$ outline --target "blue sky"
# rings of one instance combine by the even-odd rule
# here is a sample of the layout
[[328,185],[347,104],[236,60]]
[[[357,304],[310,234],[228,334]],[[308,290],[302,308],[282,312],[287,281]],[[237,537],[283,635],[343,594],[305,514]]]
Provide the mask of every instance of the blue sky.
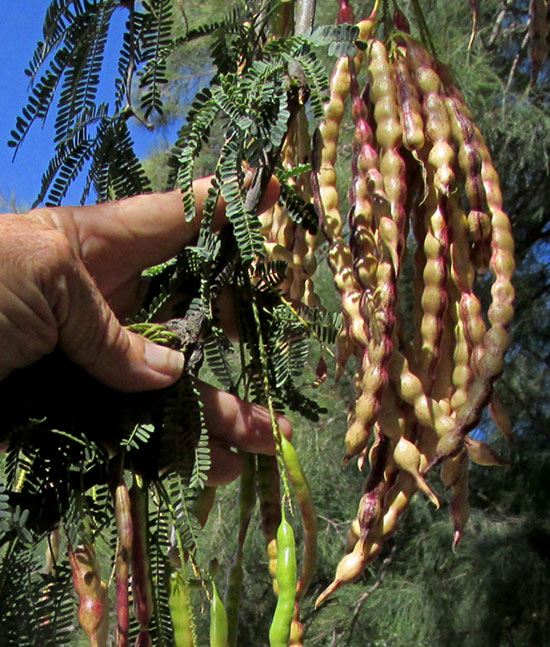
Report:
[[30,204],[37,192],[42,169],[40,159],[47,161],[49,153],[48,139],[44,132],[36,131],[32,140],[23,148],[12,165],[13,150],[6,147],[10,132],[14,125],[17,116],[26,98],[29,78],[24,74],[24,69],[32,54],[33,48],[41,33],[42,18],[48,3],[44,0],[2,0],[2,21],[0,21],[0,68],[2,76],[2,90],[0,94],[0,192],[8,198],[12,192],[21,204]]
[[[0,94],[0,195],[8,199],[13,195],[18,205],[23,208],[29,208],[39,191],[41,175],[53,154],[52,131],[47,122],[45,128],[39,122],[33,126],[13,162],[13,149],[7,147],[7,142],[16,120],[26,102],[29,78],[25,75],[24,70],[33,53],[36,42],[41,38],[43,18],[50,0],[2,0],[2,20],[0,24],[0,66],[2,77],[2,90]],[[136,150],[139,155],[147,155],[158,136],[135,132]],[[80,193],[75,191],[67,196],[66,203],[77,201]],[[125,20],[124,12],[120,11],[120,21]],[[115,21],[113,37],[116,37],[117,26]]]

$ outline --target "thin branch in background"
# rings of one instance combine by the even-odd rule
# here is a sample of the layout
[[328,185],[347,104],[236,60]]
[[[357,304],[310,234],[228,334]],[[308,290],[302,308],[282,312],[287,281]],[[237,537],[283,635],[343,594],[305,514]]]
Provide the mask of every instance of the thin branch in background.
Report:
[[503,22],[508,10],[505,6],[499,13],[497,17],[491,33],[486,45],[488,49],[489,48],[493,47],[497,39],[501,34]]
[[130,42],[129,49],[129,62],[126,74],[125,85],[126,105],[123,110],[124,115],[128,118],[133,117],[143,126],[150,131],[154,130],[154,125],[140,117],[133,108],[132,101],[132,91],[133,79],[135,74],[136,64],[136,46],[135,23],[135,4],[133,0],[127,5],[129,13],[129,27],[128,34]]
[[9,196],[6,195],[2,192],[0,192],[0,212],[21,213],[25,213],[29,209],[24,205],[18,204],[16,197],[13,191],[12,191]]
[[508,93],[509,90],[513,81],[513,79],[524,49],[526,48],[529,38],[529,33],[527,32],[521,44],[520,48],[513,61],[505,88],[504,93]]
[[135,70],[135,8],[133,0],[128,6],[129,14],[129,29],[128,33],[130,42],[129,49],[129,56],[130,58],[125,80],[126,96],[126,103],[125,110],[132,111],[132,102],[131,98],[132,88],[132,83]]

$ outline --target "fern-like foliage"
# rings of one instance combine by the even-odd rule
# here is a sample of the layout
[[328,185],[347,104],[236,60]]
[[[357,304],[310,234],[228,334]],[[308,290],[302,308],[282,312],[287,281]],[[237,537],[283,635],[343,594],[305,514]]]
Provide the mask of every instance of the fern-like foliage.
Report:
[[141,61],[146,67],[140,79],[141,99],[140,106],[146,120],[154,111],[162,115],[162,103],[161,94],[162,86],[166,84],[168,80],[166,76],[166,62],[161,53],[169,47],[171,42],[172,22],[172,0],[149,0],[148,4],[144,1],[143,30],[141,52]]
[[88,112],[95,112],[97,91],[101,72],[110,21],[115,5],[111,3],[97,3],[85,2],[78,20],[74,20],[71,28],[66,31],[64,41],[68,61],[64,72],[60,95],[57,105],[55,125],[55,141],[60,142],[72,136],[76,124],[86,116]]

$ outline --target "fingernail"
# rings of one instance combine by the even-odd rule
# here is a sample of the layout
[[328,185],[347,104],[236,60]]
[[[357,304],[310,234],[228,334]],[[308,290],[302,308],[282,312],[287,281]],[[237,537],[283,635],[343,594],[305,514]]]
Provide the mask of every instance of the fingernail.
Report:
[[144,351],[145,359],[148,366],[156,372],[176,378],[180,376],[183,370],[184,364],[184,357],[182,353],[160,345],[152,343],[146,343]]

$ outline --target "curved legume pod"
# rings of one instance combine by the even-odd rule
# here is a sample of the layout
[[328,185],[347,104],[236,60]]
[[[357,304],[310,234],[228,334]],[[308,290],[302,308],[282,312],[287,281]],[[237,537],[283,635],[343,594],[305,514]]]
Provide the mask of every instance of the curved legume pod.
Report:
[[[314,144],[314,149],[320,146],[318,168],[314,168],[313,176],[317,178],[317,187],[321,204],[320,215],[321,225],[326,238],[330,241],[340,238],[342,234],[342,220],[338,206],[338,195],[336,187],[336,178],[335,165],[340,127],[344,114],[345,103],[348,97],[350,88],[350,58],[344,55],[336,61],[330,80],[330,95],[329,100],[324,107],[325,117],[318,130],[319,136]],[[369,39],[375,23],[379,2],[377,0],[369,18],[358,23],[359,32],[358,39],[364,41]],[[355,66],[359,67],[362,59],[362,52],[354,60]]]
[[115,631],[115,646],[120,647],[127,647],[128,643],[129,619],[129,598],[128,594],[130,565],[133,545],[133,528],[130,499],[128,489],[124,481],[124,477],[122,476],[114,487],[113,492],[115,517],[117,529],[117,552],[115,560],[115,593],[117,625]]
[[417,152],[421,151],[425,146],[424,124],[421,105],[417,90],[412,78],[404,57],[403,50],[398,49],[393,65],[395,83],[397,92],[397,99],[403,134],[402,139],[403,144],[407,150]]
[[[476,146],[476,139],[475,126],[471,114],[462,101],[458,100],[456,95],[445,96],[445,102],[450,120],[453,138],[458,146],[458,161],[465,178],[465,188],[470,207],[470,211],[468,215],[468,227],[472,242],[472,259],[477,269],[482,273],[487,272],[490,255],[491,227],[485,192],[481,175],[482,161]],[[448,73],[443,66],[439,66],[443,80],[450,78]]]
[[[488,314],[492,329],[488,330],[483,343],[492,347],[492,352],[496,357],[487,356],[484,370],[487,374],[498,375],[502,368],[502,361],[507,342],[506,329],[513,317],[514,291],[511,280],[515,269],[514,256],[514,243],[509,219],[502,209],[502,195],[498,175],[492,161],[489,151],[478,127],[474,125],[474,144],[481,161],[481,177],[491,220],[491,253],[490,268],[495,279],[491,289],[492,300]],[[456,102],[463,114],[468,114],[468,109],[459,90],[450,80],[446,79],[446,94]]]
[[395,482],[389,490],[385,498],[383,515],[377,525],[373,530],[373,535],[379,538],[379,541],[384,542],[392,535],[396,528],[399,519],[404,512],[408,509],[411,499],[417,491],[417,485],[415,479],[411,475],[404,471],[400,471],[397,476]]
[[173,627],[174,643],[174,647],[196,647],[197,643],[192,608],[189,584],[181,570],[176,570],[171,574],[170,583],[169,608]]
[[514,246],[509,219],[502,210],[502,197],[497,174],[486,146],[480,133],[476,126],[476,146],[482,160],[482,177],[491,219],[492,234],[491,245],[492,251],[490,265],[494,280],[491,290],[492,301],[488,311],[488,316],[491,326],[482,339],[483,352],[474,358],[475,375],[468,394],[468,399],[456,410],[457,424],[447,438],[441,438],[435,463],[456,452],[460,447],[464,437],[479,421],[483,408],[490,400],[494,381],[500,374],[503,368],[504,356],[508,343],[507,329],[513,317],[514,290],[511,279],[515,268],[513,253]]
[[487,444],[481,441],[474,439],[467,435],[464,442],[466,449],[471,460],[475,463],[484,466],[495,466],[502,467],[509,466],[509,462],[504,459],[494,450]]
[[294,614],[297,580],[297,571],[294,534],[291,526],[286,519],[283,505],[281,511],[281,521],[277,533],[277,544],[278,548],[277,561],[277,579],[279,592],[276,606],[269,633],[270,647],[288,647],[291,626]]
[[455,355],[455,368],[453,372],[453,385],[455,389],[451,399],[451,405],[454,412],[467,401],[469,388],[473,379],[473,365],[483,356],[484,350],[483,341],[486,331],[481,305],[473,289],[475,273],[474,266],[470,259],[467,237],[467,227],[465,214],[460,209],[455,199],[449,199],[451,278],[455,290],[459,296],[455,306],[456,320],[455,334],[456,338]]
[[339,57],[334,67],[330,82],[330,98],[324,109],[324,119],[318,129],[319,137],[314,140],[314,145],[320,147],[320,153],[319,168],[313,170],[317,178],[321,213],[319,214],[322,231],[329,242],[337,240],[342,237],[342,220],[339,208],[339,199],[336,184],[336,175],[335,166],[340,127],[344,114],[345,103],[349,94],[350,78],[348,57]]
[[306,477],[303,471],[297,452],[288,439],[282,433],[280,439],[282,453],[285,465],[297,499],[301,514],[303,527],[303,560],[301,572],[297,584],[296,597],[298,604],[306,593],[314,573],[317,554],[317,517],[310,488]]
[[212,581],[212,597],[210,609],[210,647],[229,647],[228,636],[228,626],[226,610],[220,597],[214,581]]
[[261,523],[266,546],[266,551],[268,558],[268,569],[273,581],[274,591],[277,595],[276,575],[277,549],[276,532],[281,520],[280,503],[280,478],[277,460],[276,456],[257,455],[257,463],[256,480],[260,505]]
[[359,92],[357,77],[352,66],[350,85],[350,92],[352,107],[352,117],[355,125],[353,145],[352,176],[349,192],[350,212],[349,216],[350,232],[350,243],[353,259],[353,267],[356,279],[363,289],[374,289],[378,252],[376,248],[374,214],[371,196],[373,192],[372,185],[376,186],[375,191],[383,191],[383,180],[378,168],[378,154],[373,145],[373,134],[369,122],[368,112],[364,97]]
[[148,627],[151,620],[154,608],[153,593],[149,552],[148,529],[148,489],[145,483],[142,487],[135,481],[129,491],[132,522],[132,533],[133,539],[132,543],[131,560],[133,604],[134,613],[140,627],[140,631],[136,643],[136,647],[149,647],[151,643],[151,638]]
[[370,96],[374,109],[374,118],[376,122],[376,141],[381,146],[379,167],[384,184],[385,195],[390,205],[390,214],[397,230],[397,238],[393,252],[394,270],[398,278],[400,274],[400,261],[404,246],[404,238],[406,223],[406,216],[404,205],[406,198],[405,163],[399,153],[402,140],[402,131],[397,100],[397,94],[392,67],[389,62],[385,46],[381,41],[375,40],[370,43],[369,52],[370,57],[368,67],[370,86]]
[[489,408],[492,420],[499,431],[510,443],[513,442],[513,431],[512,424],[508,415],[508,413],[504,405],[496,393],[493,393]]
[[89,637],[91,647],[106,647],[106,640],[105,619],[108,618],[108,597],[106,593],[106,587],[102,584],[99,566],[94,548],[89,544],[82,544],[73,549],[72,545],[68,543],[68,554],[72,572],[73,586],[79,598],[78,620],[81,626]]
[[440,356],[444,317],[448,303],[447,280],[447,261],[449,245],[449,237],[446,208],[447,201],[444,197],[436,194],[435,190],[430,190],[424,207],[426,236],[423,243],[425,263],[423,270],[423,288],[421,300],[422,312],[422,318],[420,328],[420,338],[419,359],[417,369],[419,377],[426,392],[431,393],[435,381],[436,371]]
[[395,315],[396,297],[395,255],[397,251],[397,229],[393,220],[385,215],[378,217],[376,213],[383,205],[379,201],[373,200],[375,218],[379,223],[377,235],[377,245],[381,252],[375,275],[375,287],[374,291],[364,290],[361,305],[361,313],[364,321],[367,322],[368,340],[364,348],[361,366],[358,396],[355,403],[353,417],[347,431],[345,441],[346,450],[344,465],[352,458],[362,452],[366,446],[373,425],[380,410],[380,402],[388,383],[388,374],[387,367],[393,347],[393,336],[396,319]]
[[371,561],[381,548],[381,544],[377,542],[371,543],[369,539],[365,540],[359,539],[351,552],[345,555],[340,561],[337,567],[334,580],[318,597],[315,603],[317,609],[328,597],[342,586],[346,584],[354,581],[361,576],[366,565]]
[[436,508],[440,507],[438,498],[419,471],[421,463],[421,456],[417,447],[403,436],[398,442],[393,451],[393,459],[399,468],[409,473],[415,479],[417,487],[427,495]]
[[404,401],[413,406],[415,415],[418,422],[434,430],[440,439],[456,428],[456,421],[453,415],[449,415],[438,401],[431,398],[425,394],[420,379],[410,370],[408,361],[401,352],[394,349],[389,365],[389,371],[391,379],[395,386],[398,394]]
[[442,96],[442,83],[431,58],[424,48],[416,41],[410,37],[406,37],[406,59],[413,77],[422,93],[422,103],[425,121],[425,130],[428,140],[432,143],[428,155],[428,164],[433,167],[435,173],[434,180],[435,188],[444,195],[450,195],[455,181],[455,174],[453,168],[455,156],[454,150],[450,143],[451,131],[449,120]]

